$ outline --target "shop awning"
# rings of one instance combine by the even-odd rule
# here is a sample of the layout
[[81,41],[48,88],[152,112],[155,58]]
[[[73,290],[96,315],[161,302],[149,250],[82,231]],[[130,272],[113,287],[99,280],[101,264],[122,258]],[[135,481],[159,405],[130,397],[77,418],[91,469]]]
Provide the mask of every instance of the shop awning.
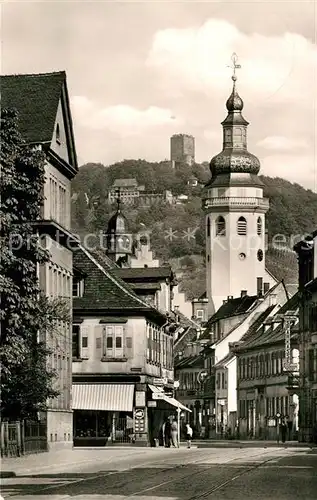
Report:
[[171,405],[182,410],[190,412],[192,411],[180,402],[173,398],[165,394],[164,393],[163,389],[149,384],[149,387],[153,394],[152,396],[154,401],[155,400],[162,400]]
[[133,384],[72,384],[72,408],[75,410],[90,410],[113,411],[132,412],[133,408],[134,386]]

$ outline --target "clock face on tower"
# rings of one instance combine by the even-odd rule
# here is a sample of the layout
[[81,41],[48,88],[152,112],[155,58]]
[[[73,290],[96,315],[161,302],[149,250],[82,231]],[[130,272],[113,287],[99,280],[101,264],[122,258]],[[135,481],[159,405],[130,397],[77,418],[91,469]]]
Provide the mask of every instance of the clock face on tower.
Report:
[[239,256],[240,261],[241,260],[245,260],[246,256],[246,254],[244,253],[240,253]]

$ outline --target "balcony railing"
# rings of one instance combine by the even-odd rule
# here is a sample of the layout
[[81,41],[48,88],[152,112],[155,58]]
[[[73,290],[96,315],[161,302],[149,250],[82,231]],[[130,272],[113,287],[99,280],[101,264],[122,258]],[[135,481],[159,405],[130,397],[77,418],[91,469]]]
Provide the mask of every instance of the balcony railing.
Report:
[[251,197],[213,197],[211,198],[204,198],[204,204],[205,208],[218,207],[228,206],[231,207],[240,207],[245,206],[256,207],[264,209],[269,209],[269,199],[265,198]]

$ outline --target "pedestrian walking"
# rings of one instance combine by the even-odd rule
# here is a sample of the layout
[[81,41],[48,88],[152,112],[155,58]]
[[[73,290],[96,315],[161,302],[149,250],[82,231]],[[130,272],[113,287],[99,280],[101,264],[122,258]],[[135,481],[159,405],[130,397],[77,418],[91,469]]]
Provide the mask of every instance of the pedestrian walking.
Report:
[[171,424],[169,418],[166,418],[165,422],[163,425],[163,430],[164,444],[166,448],[169,448],[171,445]]
[[287,430],[287,426],[284,420],[283,420],[281,424],[281,431],[282,443],[285,443],[286,439]]
[[173,447],[177,448],[178,446],[178,425],[176,420],[174,419],[171,425],[171,435],[172,443]]
[[193,433],[193,430],[189,423],[187,423],[186,426],[186,436],[187,444],[187,448],[191,448],[191,441]]

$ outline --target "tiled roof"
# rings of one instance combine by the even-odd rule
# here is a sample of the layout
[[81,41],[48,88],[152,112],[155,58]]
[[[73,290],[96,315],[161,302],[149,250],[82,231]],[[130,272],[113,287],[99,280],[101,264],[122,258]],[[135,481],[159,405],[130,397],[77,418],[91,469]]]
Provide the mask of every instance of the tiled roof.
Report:
[[66,79],[66,73],[63,71],[60,72],[28,75],[9,75],[0,77],[1,89],[1,106],[4,108],[16,108],[19,114],[19,128],[23,137],[27,142],[34,143],[42,143],[51,142],[53,135],[54,128],[59,100],[61,96],[62,87]]
[[159,283],[133,283],[133,282],[129,284],[131,289],[136,290],[154,290],[154,291],[162,289]]
[[165,316],[138,297],[128,285],[109,270],[102,267],[82,245],[74,251],[73,257],[74,265],[79,269],[86,273],[87,277],[85,281],[83,297],[73,297],[73,308],[75,313],[79,310],[91,311],[94,310],[101,310],[104,314],[109,313],[115,314],[115,312],[122,313],[143,311],[157,316],[160,320],[165,321]]
[[132,280],[155,279],[162,279],[172,277],[173,273],[171,268],[166,266],[167,267],[145,268],[119,268],[114,270],[114,273],[122,279],[125,280]]
[[[241,346],[237,347],[237,352],[259,348],[259,347],[271,344],[279,343],[284,341],[284,332],[283,328],[281,324],[277,326],[273,322],[272,326],[271,326],[265,330],[264,327],[259,327],[254,331],[248,332],[244,337],[245,340]],[[299,302],[299,294],[297,293],[292,297],[276,312],[279,316],[285,314],[289,310],[298,310]],[[297,329],[295,325],[291,338],[295,338],[297,334]]]
[[220,319],[222,319],[233,316],[245,314],[250,308],[254,304],[255,304],[258,299],[256,295],[252,296],[248,296],[240,297],[229,300],[221,306],[215,314],[208,320],[207,324],[207,328]]
[[175,363],[175,370],[177,370],[185,368],[203,368],[204,366],[204,360],[203,356],[199,355],[195,355],[197,356],[191,356],[183,358],[178,359]]
[[135,178],[125,178],[121,179],[116,179],[113,184],[113,186],[114,188],[119,187],[132,187],[137,186],[137,182]]

